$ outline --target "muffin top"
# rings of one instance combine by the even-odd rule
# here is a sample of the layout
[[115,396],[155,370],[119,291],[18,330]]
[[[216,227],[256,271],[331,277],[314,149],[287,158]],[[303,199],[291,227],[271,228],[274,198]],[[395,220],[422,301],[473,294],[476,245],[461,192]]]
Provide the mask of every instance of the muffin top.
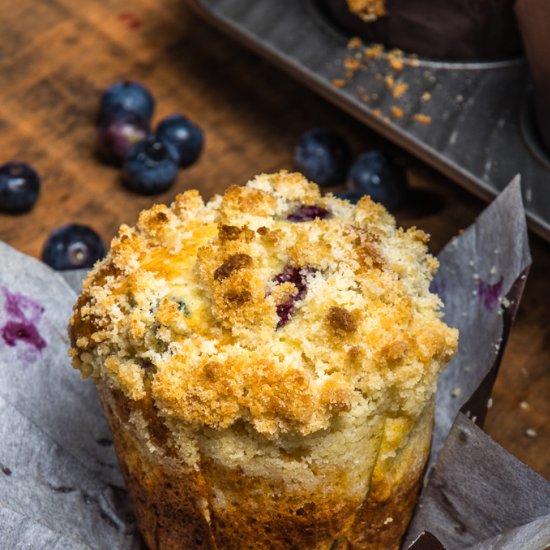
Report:
[[221,430],[241,420],[269,439],[286,434],[310,434],[327,428],[338,415],[353,414],[356,407],[368,407],[373,414],[417,417],[435,392],[437,377],[457,348],[457,332],[440,321],[440,299],[429,291],[429,283],[438,261],[427,253],[428,236],[415,228],[400,230],[386,210],[365,195],[356,206],[328,194],[322,197],[317,186],[296,173],[260,174],[245,186],[232,186],[205,204],[196,190],[181,193],[170,207],[159,204],[141,213],[136,228],[122,225],[108,255],[89,274],[70,323],[73,363],[83,374],[123,392],[131,400],[149,399],[164,419]]

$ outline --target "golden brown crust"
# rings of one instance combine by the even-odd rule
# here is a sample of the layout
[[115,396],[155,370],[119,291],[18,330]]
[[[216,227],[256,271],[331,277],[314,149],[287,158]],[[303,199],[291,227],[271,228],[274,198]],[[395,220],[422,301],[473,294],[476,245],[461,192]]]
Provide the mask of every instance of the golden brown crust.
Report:
[[327,320],[331,328],[337,333],[341,333],[345,335],[347,333],[354,333],[357,329],[357,321],[353,314],[349,312],[346,308],[335,306],[331,306],[327,315]]
[[[201,512],[200,499],[204,493],[200,474],[186,470],[181,472],[178,466],[162,468],[149,461],[147,455],[140,453],[133,440],[125,435],[123,431],[115,435],[116,449],[123,477],[127,486],[139,527],[148,547],[152,550],[217,549],[211,533],[210,526]],[[112,430],[117,428],[119,423],[111,421]]]
[[[356,406],[371,406],[371,413],[400,412],[410,416],[418,415],[435,390],[436,377],[456,349],[456,333],[439,320],[439,299],[427,289],[437,261],[426,252],[426,234],[413,228],[407,231],[396,228],[392,216],[366,196],[355,206],[328,195],[322,198],[318,188],[298,174],[282,173],[258,176],[245,187],[234,186],[205,205],[195,190],[179,195],[172,206],[156,205],[141,214],[136,228],[122,226],[107,258],[93,270],[77,303],[70,328],[73,362],[87,376],[102,379],[134,401],[150,397],[164,418],[222,430],[241,420],[266,437],[275,438],[288,434],[313,434],[328,427],[345,412]],[[329,214],[301,223],[287,220],[288,216],[302,206],[316,206]],[[215,384],[204,373],[212,363],[218,365],[220,382]]]
[[214,278],[217,282],[223,280],[229,277],[236,271],[243,269],[252,267],[253,261],[249,255],[245,254],[233,254],[218,267],[214,272]]
[[[352,548],[380,548],[397,550],[409,524],[421,487],[431,447],[431,436],[433,428],[434,414],[433,404],[429,404],[411,431],[406,445],[401,446],[400,451],[393,455],[395,441],[391,440],[402,435],[400,430],[395,433],[392,428],[387,428],[377,464],[374,469],[370,494],[356,515],[349,542]],[[401,422],[400,418],[386,423]]]
[[[140,438],[141,430],[136,431],[129,420],[128,402],[123,395],[103,388],[101,394],[114,436],[117,453],[143,536],[151,550],[212,549],[331,550],[335,547],[359,550],[397,550],[413,510],[430,446],[433,406],[429,405],[412,428],[405,444],[394,451],[391,430],[387,429],[374,467],[370,489],[359,493],[344,490],[346,471],[319,470],[315,474],[318,480],[310,489],[297,492],[283,479],[246,475],[202,453],[198,468],[189,468],[167,456],[156,453],[154,445],[147,446]],[[155,415],[142,406],[140,410],[150,427],[156,423]],[[304,450],[288,454],[286,460],[290,462],[304,460]]]

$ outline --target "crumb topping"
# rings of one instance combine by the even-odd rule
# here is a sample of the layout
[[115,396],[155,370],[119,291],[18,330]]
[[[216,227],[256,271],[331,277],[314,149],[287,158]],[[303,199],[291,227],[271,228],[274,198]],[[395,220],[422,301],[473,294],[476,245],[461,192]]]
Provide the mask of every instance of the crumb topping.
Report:
[[342,415],[353,415],[356,408],[367,409],[374,415],[417,417],[435,392],[437,377],[457,348],[457,331],[446,326],[440,319],[440,299],[428,289],[438,261],[426,252],[427,234],[414,228],[401,230],[385,209],[365,195],[356,206],[330,195],[321,196],[318,188],[298,173],[261,174],[243,187],[234,186],[205,204],[196,190],[180,194],[171,206],[157,205],[141,213],[135,228],[122,225],[105,260],[97,264],[85,282],[70,324],[73,364],[84,374],[124,392],[130,400],[152,400],[159,415],[168,421],[223,430],[241,420],[262,435],[272,439],[285,434],[311,434],[327,428]]
[[231,276],[232,273],[241,269],[251,267],[253,262],[251,257],[246,254],[234,254],[229,257],[223,264],[214,271],[214,279],[217,281],[223,280]]
[[347,0],[348,7],[350,11],[365,21],[370,22],[375,20],[379,17],[386,15],[386,0]]
[[332,306],[328,312],[327,319],[331,327],[336,333],[340,332],[346,334],[353,333],[357,328],[357,322],[352,314],[344,308],[336,306]]

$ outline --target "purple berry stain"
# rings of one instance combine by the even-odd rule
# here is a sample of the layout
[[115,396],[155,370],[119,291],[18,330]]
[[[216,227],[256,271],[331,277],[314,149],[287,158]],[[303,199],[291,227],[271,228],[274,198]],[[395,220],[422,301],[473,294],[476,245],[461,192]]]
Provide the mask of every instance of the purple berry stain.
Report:
[[503,286],[503,278],[502,275],[496,283],[489,283],[480,279],[478,282],[478,294],[481,302],[486,309],[490,311],[494,310],[499,304]]
[[288,282],[292,283],[297,288],[297,293],[284,302],[276,306],[276,311],[279,318],[277,328],[280,328],[287,324],[291,316],[294,311],[296,302],[300,301],[304,298],[307,291],[307,286],[305,282],[305,275],[314,271],[310,268],[303,268],[287,265],[281,273],[275,276],[271,281],[277,285]]
[[330,211],[320,206],[316,205],[301,205],[287,216],[287,221],[298,222],[303,222],[312,221],[318,218],[321,219],[326,219],[332,215]]
[[[14,348],[20,342],[35,349],[33,351],[39,352],[47,346],[46,342],[39,332],[37,326],[45,309],[40,304],[28,297],[17,293],[12,293],[3,287],[2,291],[5,300],[4,309],[8,319],[0,329],[0,334],[6,345]],[[28,353],[23,353],[22,358],[31,359]]]
[[14,347],[20,341],[24,342],[34,347],[38,350],[43,349],[46,345],[46,343],[39,333],[37,329],[34,325],[27,322],[8,321],[1,330],[2,337],[8,346]]

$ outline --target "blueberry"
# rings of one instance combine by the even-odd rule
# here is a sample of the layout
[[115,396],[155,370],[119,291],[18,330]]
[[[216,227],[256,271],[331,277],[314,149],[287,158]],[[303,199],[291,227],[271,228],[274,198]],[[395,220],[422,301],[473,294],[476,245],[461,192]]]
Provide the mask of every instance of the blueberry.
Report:
[[391,212],[402,206],[406,199],[408,190],[406,174],[404,169],[379,151],[370,151],[359,156],[350,169],[348,176],[348,185],[351,190],[370,195],[373,200],[382,204]]
[[52,232],[45,243],[42,252],[42,260],[51,267],[57,270],[67,270],[91,267],[99,260],[105,256],[106,250],[102,240],[98,234],[90,227],[78,224],[71,224],[60,227]]
[[314,220],[317,218],[322,219],[326,219],[332,215],[330,211],[320,206],[314,205],[301,205],[287,216],[287,220],[294,222],[305,222]]
[[178,161],[180,166],[185,167],[192,165],[199,157],[204,145],[204,136],[202,130],[195,124],[180,114],[175,113],[165,118],[158,124],[156,132],[159,137],[172,144],[177,151]]
[[102,158],[108,162],[115,164],[122,164],[130,148],[137,143],[143,140],[148,134],[148,123],[144,122],[141,118],[134,115],[125,115],[107,121],[100,125],[98,133],[98,150]]
[[351,159],[350,149],[345,139],[335,131],[324,128],[317,128],[304,133],[296,147],[294,156],[296,165],[305,177],[321,186],[328,186],[342,183],[345,179]]
[[338,193],[336,196],[341,199],[346,200],[353,204],[357,204],[360,199],[364,196],[363,193],[361,193],[357,191],[343,191],[345,192]]
[[297,291],[295,295],[290,297],[284,302],[276,305],[276,311],[279,318],[277,328],[281,328],[288,323],[294,311],[296,302],[303,299],[307,291],[307,286],[305,282],[305,278],[306,274],[315,271],[311,268],[303,268],[287,265],[281,273],[273,277],[272,281],[278,285],[286,282],[290,282],[296,287]]
[[175,182],[178,171],[178,166],[175,153],[172,146],[155,135],[150,135],[129,150],[124,167],[124,181],[127,187],[140,194],[150,195],[164,192]]
[[137,82],[127,81],[121,81],[113,85],[106,90],[101,97],[99,119],[100,123],[105,123],[111,120],[127,115],[133,115],[140,118],[143,122],[148,124],[152,117],[155,105],[155,102],[151,94],[146,87]]
[[0,211],[7,213],[23,213],[29,211],[35,203],[38,197],[40,189],[40,179],[37,173],[30,165],[20,162],[10,162],[0,166]]

